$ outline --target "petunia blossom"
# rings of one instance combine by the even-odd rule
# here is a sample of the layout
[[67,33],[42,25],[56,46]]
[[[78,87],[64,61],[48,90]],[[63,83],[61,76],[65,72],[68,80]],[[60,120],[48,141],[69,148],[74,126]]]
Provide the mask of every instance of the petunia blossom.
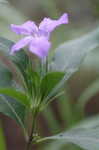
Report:
[[21,25],[17,25],[11,24],[11,30],[17,34],[21,35],[25,35],[25,37],[18,42],[12,46],[11,50],[11,54],[13,54],[18,51],[22,48],[26,46],[28,46],[30,52],[34,53],[36,55],[41,59],[42,59],[48,55],[49,50],[51,46],[51,42],[49,41],[51,32],[58,26],[62,24],[68,24],[68,15],[69,14],[65,13],[57,20],[53,20],[49,18],[44,18],[42,22],[41,22],[38,27],[35,23],[36,22],[30,21],[28,21]]

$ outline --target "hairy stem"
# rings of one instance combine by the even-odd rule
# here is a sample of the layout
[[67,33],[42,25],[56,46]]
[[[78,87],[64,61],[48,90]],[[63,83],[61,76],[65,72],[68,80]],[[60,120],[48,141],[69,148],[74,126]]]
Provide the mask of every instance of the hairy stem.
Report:
[[33,114],[33,120],[31,132],[29,138],[27,145],[26,150],[31,150],[32,146],[32,143],[34,138],[33,133],[34,135],[36,121],[37,116],[37,112],[36,110]]

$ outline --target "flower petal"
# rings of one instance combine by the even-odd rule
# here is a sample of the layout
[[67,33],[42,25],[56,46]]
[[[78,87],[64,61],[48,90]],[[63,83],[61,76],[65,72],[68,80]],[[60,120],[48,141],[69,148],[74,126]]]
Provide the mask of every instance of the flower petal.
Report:
[[62,24],[68,24],[68,14],[66,13],[64,14],[57,20],[53,20],[49,18],[44,18],[42,22],[40,23],[39,28],[39,29],[47,32],[51,32],[58,26]]
[[10,54],[14,54],[15,52],[20,50],[20,49],[24,47],[30,43],[32,37],[31,36],[27,36],[29,37],[26,37],[21,40],[12,46]]
[[11,30],[14,32],[18,34],[29,35],[33,33],[38,31],[38,27],[36,25],[33,21],[29,21],[25,22],[25,23],[21,25],[17,25],[11,24]]
[[51,43],[44,37],[36,37],[38,38],[33,38],[33,39],[30,43],[29,50],[40,58],[42,59],[48,55],[49,49],[51,45]]

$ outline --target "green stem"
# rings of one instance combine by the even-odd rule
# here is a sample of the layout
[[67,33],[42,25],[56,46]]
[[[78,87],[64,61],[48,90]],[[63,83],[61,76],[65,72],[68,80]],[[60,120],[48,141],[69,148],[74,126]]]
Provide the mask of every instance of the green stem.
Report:
[[28,143],[26,149],[27,150],[31,150],[32,146],[32,143],[34,138],[33,134],[35,130],[35,127],[37,115],[37,111],[35,111],[33,115],[33,120],[31,132],[29,138]]

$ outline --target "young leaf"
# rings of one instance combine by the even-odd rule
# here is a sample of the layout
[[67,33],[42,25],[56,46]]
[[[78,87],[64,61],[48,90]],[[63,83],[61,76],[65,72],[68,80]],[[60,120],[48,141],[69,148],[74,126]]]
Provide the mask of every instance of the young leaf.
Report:
[[29,100],[26,95],[22,92],[16,90],[12,88],[0,88],[0,94],[2,94],[10,97],[15,99],[21,103],[26,107],[29,108],[30,104]]
[[98,150],[99,148],[99,129],[90,129],[78,128],[76,129],[72,129],[69,131],[53,136],[44,138],[45,139],[41,139],[40,141],[47,140],[62,140],[59,142],[63,141],[66,143],[64,144],[69,143],[75,144],[86,150]]
[[[46,97],[48,97],[49,100],[50,97],[49,96],[50,94],[56,86],[62,79],[64,75],[64,73],[62,72],[52,72],[50,73],[49,73],[46,75],[45,76],[42,80],[41,83],[41,91],[42,99]],[[57,93],[55,93],[54,92],[52,96],[55,96],[53,95]]]
[[32,96],[34,97],[39,95],[40,79],[40,77],[38,73],[32,70],[30,70],[32,69],[28,67],[26,72],[27,82],[28,93]]

